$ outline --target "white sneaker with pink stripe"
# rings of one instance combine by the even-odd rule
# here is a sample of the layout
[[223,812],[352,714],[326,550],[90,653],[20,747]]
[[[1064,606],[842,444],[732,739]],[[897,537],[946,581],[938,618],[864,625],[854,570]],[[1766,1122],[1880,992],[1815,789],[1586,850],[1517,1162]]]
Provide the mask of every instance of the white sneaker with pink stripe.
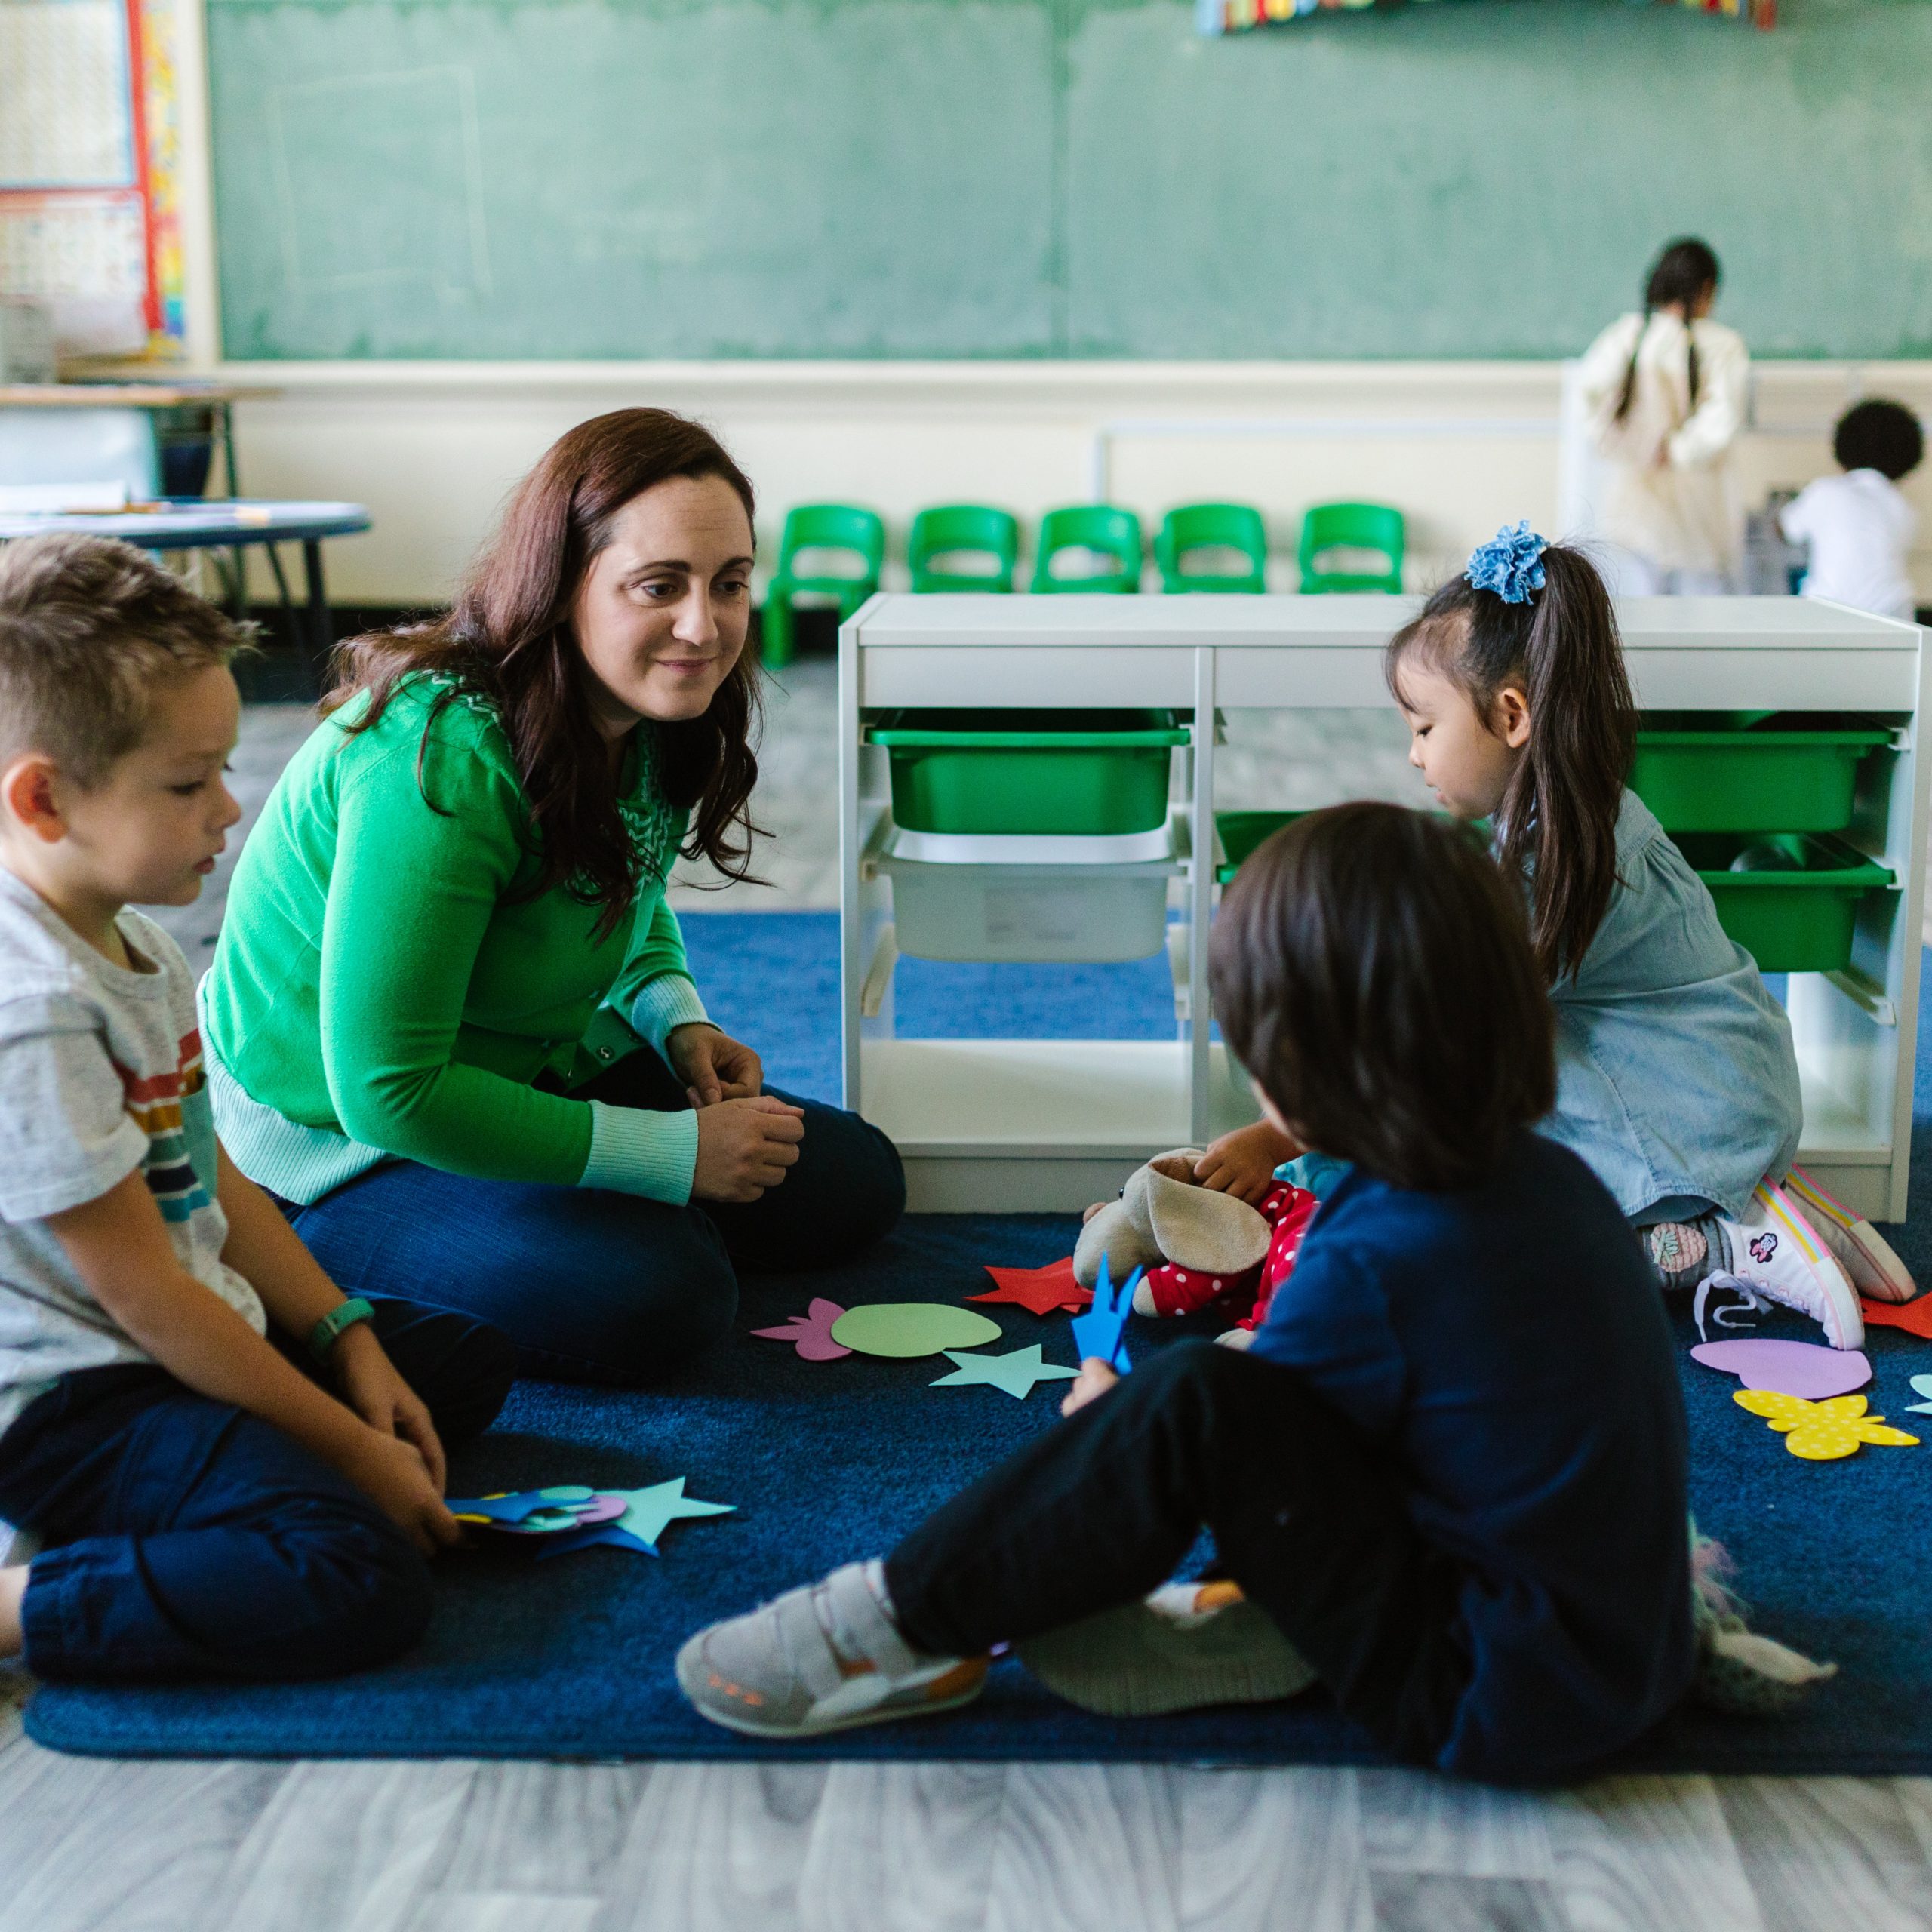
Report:
[[1767,1180],[1759,1183],[1743,1219],[1721,1223],[1730,1251],[1730,1270],[1771,1300],[1818,1321],[1831,1347],[1841,1349],[1856,1349],[1863,1342],[1863,1322],[1857,1293],[1842,1269],[1786,1189]]

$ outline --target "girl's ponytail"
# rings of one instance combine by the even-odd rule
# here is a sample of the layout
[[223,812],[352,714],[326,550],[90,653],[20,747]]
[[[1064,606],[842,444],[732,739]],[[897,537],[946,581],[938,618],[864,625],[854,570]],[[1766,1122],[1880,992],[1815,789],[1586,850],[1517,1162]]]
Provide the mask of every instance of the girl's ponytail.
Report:
[[1530,740],[1500,810],[1500,856],[1508,869],[1532,872],[1531,938],[1537,961],[1551,981],[1576,968],[1604,917],[1616,881],[1616,825],[1634,752],[1635,707],[1611,600],[1596,569],[1577,551],[1554,546],[1542,555],[1546,584],[1531,603],[1523,668],[1531,720]]
[[1635,706],[1611,600],[1597,570],[1580,551],[1559,546],[1543,546],[1521,527],[1476,553],[1470,574],[1443,586],[1389,643],[1385,669],[1399,702],[1401,664],[1411,650],[1426,649],[1430,662],[1463,692],[1487,724],[1500,690],[1513,683],[1524,690],[1531,724],[1528,741],[1495,816],[1495,852],[1506,874],[1528,881],[1531,943],[1539,968],[1550,983],[1577,968],[1603,920],[1616,884],[1616,827],[1635,747]]

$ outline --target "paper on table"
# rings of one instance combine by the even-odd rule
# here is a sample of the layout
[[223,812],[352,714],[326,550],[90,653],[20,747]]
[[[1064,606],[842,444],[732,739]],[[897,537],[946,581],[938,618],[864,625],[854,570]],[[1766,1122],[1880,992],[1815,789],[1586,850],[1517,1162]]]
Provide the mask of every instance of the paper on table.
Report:
[[854,1352],[832,1339],[832,1326],[847,1312],[840,1305],[820,1297],[811,1300],[807,1316],[791,1315],[784,1324],[750,1331],[754,1337],[795,1343],[799,1358],[818,1363],[838,1359]]
[[1096,1357],[1123,1374],[1131,1367],[1124,1343],[1124,1327],[1133,1303],[1134,1292],[1143,1272],[1137,1267],[1118,1288],[1112,1281],[1106,1257],[1102,1255],[1091,1309],[1085,1314],[1075,1317],[1070,1326],[1077,1352],[1082,1361]]
[[1043,1362],[1041,1346],[1038,1344],[999,1355],[968,1354],[949,1349],[943,1352],[957,1365],[954,1371],[930,1384],[934,1388],[986,1386],[997,1388],[1017,1398],[1025,1399],[1039,1381],[1076,1378],[1078,1370]]
[[986,1265],[986,1272],[997,1283],[995,1291],[964,1298],[971,1302],[1011,1303],[1043,1316],[1062,1310],[1079,1311],[1091,1305],[1092,1294],[1074,1279],[1074,1258],[1070,1256],[1042,1268],[1031,1269],[1008,1269]]
[[834,1323],[830,1333],[835,1343],[863,1354],[895,1358],[911,1358],[938,1354],[952,1348],[971,1349],[1001,1338],[1001,1331],[995,1321],[972,1310],[945,1303],[869,1303],[848,1309]]
[[1820,1400],[1850,1393],[1871,1381],[1872,1372],[1869,1359],[1858,1350],[1838,1350],[1804,1343],[1761,1337],[1750,1337],[1698,1344],[1690,1350],[1693,1358],[1707,1367],[1737,1376],[1746,1389],[1769,1391],[1808,1400]]

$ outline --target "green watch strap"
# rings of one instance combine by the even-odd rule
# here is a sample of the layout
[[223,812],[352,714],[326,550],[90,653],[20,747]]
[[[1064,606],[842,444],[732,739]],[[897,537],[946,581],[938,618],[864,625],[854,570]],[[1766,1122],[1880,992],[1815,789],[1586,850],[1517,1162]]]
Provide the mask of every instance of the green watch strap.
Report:
[[345,1299],[318,1321],[308,1337],[307,1346],[312,1358],[319,1363],[325,1361],[337,1341],[346,1330],[358,1323],[372,1321],[374,1311],[370,1302],[359,1297]]

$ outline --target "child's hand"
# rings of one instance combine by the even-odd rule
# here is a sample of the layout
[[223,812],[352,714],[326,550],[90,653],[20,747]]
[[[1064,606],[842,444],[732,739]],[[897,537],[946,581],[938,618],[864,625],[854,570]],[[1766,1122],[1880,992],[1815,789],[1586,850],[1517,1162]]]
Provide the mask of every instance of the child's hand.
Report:
[[1195,1164],[1195,1179],[1204,1187],[1232,1195],[1251,1205],[1258,1206],[1269,1192],[1275,1168],[1305,1151],[1300,1145],[1266,1121],[1229,1132],[1211,1143]]
[[1083,1361],[1079,1374],[1061,1403],[1062,1416],[1070,1416],[1115,1386],[1121,1379],[1119,1374],[1106,1362],[1098,1357],[1088,1357]]
[[445,1506],[439,1488],[417,1447],[395,1435],[368,1428],[341,1461],[343,1472],[406,1534],[422,1554],[430,1556],[460,1540],[462,1528]]
[[446,1459],[428,1409],[386,1355],[374,1333],[365,1323],[346,1329],[334,1344],[333,1361],[345,1402],[372,1429],[413,1445],[418,1451],[439,1496],[446,1484]]

